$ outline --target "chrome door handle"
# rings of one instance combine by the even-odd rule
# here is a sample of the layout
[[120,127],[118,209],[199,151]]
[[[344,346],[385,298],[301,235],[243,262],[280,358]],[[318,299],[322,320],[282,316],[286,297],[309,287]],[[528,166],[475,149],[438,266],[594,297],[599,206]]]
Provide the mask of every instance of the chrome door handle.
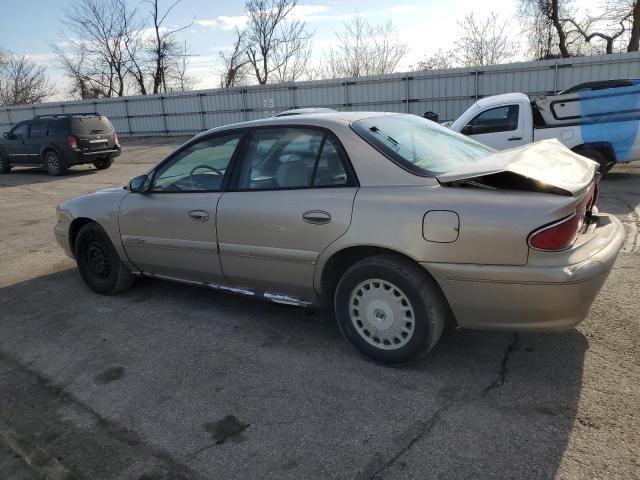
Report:
[[328,212],[319,210],[312,210],[310,211],[304,212],[302,216],[303,220],[307,223],[320,225],[329,223],[331,220],[331,216]]
[[189,212],[189,215],[193,220],[198,221],[204,222],[209,220],[209,214],[207,211],[201,210],[193,210]]

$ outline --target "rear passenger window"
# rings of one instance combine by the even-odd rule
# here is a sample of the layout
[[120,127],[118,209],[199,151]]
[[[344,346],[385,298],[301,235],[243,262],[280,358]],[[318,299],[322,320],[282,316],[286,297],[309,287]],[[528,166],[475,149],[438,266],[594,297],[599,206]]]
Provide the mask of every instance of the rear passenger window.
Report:
[[41,123],[35,123],[31,125],[30,130],[29,137],[32,138],[37,138],[42,136],[43,130],[42,126],[43,127]]
[[285,189],[343,185],[347,184],[347,177],[335,140],[321,130],[298,128],[258,129],[252,134],[241,170],[238,187],[243,190]]
[[327,137],[322,149],[314,176],[313,186],[324,186],[343,185],[347,184],[347,175],[341,158],[334,142],[330,137]]

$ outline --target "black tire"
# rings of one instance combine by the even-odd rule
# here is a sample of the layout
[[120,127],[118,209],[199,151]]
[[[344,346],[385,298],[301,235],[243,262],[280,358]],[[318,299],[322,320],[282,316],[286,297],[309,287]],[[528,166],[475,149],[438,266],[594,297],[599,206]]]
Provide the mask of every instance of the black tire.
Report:
[[123,264],[104,230],[97,223],[90,223],[83,226],[78,233],[75,243],[75,256],[79,272],[89,287],[97,293],[105,295],[114,295],[127,289],[133,284],[133,277],[128,269]]
[[615,165],[617,163],[616,160],[609,157],[598,150],[592,149],[585,149],[578,152],[579,154],[597,162],[600,166],[599,170],[602,177],[605,177],[608,173]]
[[4,155],[0,153],[0,174],[6,174],[10,173],[11,169],[11,166],[8,160]]
[[44,164],[48,174],[52,176],[59,176],[65,174],[68,168],[65,161],[58,153],[53,150],[48,150],[43,153],[44,160]]
[[[357,262],[346,271],[339,281],[335,291],[334,306],[337,322],[343,334],[359,352],[368,358],[378,362],[393,364],[405,363],[425,355],[436,345],[443,331],[447,317],[447,304],[437,284],[426,271],[408,259],[392,255],[376,255]],[[366,333],[376,322],[376,326]]]
[[92,163],[98,170],[104,170],[110,168],[113,162],[111,158],[108,158],[104,159],[98,160]]

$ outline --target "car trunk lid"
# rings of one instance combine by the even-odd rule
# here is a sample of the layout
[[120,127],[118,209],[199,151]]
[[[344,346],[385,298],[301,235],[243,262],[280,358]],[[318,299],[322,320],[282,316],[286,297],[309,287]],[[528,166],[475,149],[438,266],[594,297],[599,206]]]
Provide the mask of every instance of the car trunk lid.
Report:
[[469,164],[437,176],[438,181],[444,185],[473,184],[490,188],[534,191],[576,197],[582,197],[585,192],[590,189],[595,180],[598,164],[593,161],[571,151],[555,139],[551,139],[533,143],[519,147],[494,153],[477,162]]

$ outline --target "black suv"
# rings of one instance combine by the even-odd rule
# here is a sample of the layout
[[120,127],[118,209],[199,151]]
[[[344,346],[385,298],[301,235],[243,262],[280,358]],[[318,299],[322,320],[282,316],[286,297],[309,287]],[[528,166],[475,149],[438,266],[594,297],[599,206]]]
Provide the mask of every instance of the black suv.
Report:
[[9,173],[12,166],[43,166],[51,176],[62,175],[72,165],[92,163],[97,169],[105,169],[110,167],[114,158],[120,155],[121,149],[116,132],[108,118],[97,114],[71,114],[67,115],[43,115],[18,123],[0,139],[0,173]]

